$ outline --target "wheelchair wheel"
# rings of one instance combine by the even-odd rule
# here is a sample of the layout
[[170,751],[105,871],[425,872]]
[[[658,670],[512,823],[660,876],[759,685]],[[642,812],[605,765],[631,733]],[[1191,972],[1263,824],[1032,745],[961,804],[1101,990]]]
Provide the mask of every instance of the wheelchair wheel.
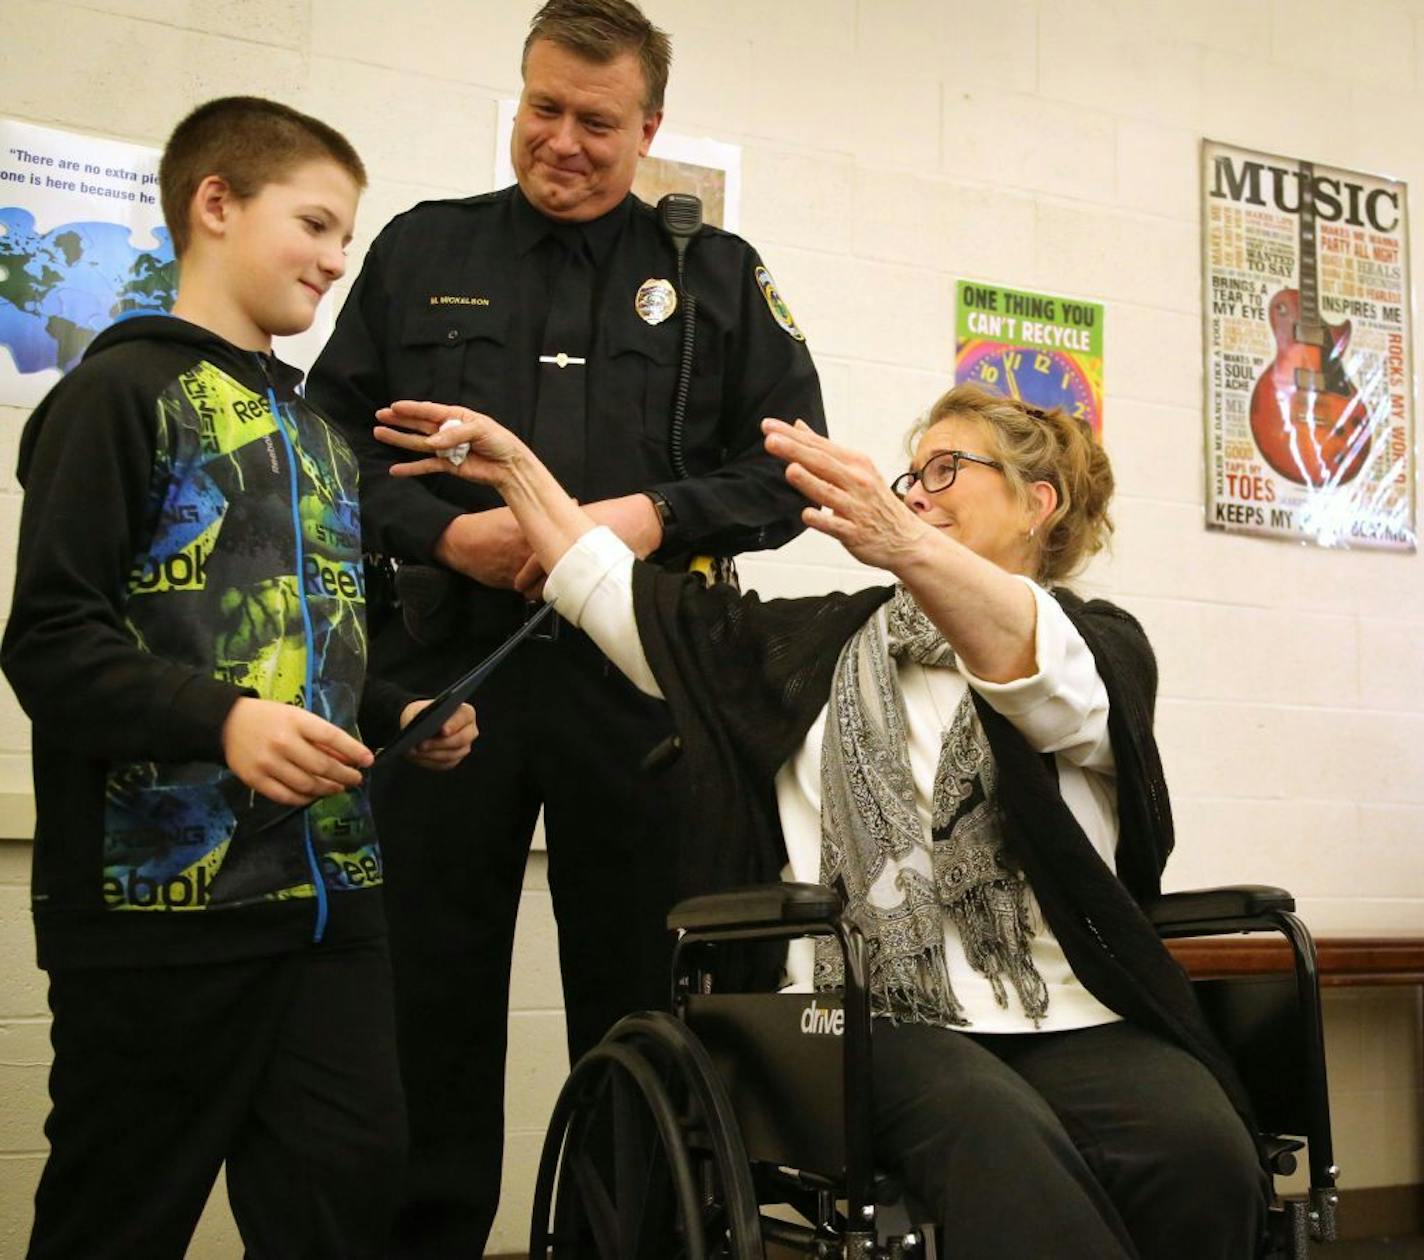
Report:
[[747,1161],[733,1114],[704,1049],[684,1026],[664,1013],[629,1016],[577,1064],[556,1104],[543,1151],[535,1195],[529,1254],[542,1260],[763,1260],[759,1215]]

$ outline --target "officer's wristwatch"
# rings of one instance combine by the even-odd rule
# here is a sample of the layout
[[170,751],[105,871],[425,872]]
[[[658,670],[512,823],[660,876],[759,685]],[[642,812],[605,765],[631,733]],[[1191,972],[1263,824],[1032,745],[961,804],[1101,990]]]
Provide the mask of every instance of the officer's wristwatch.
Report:
[[659,550],[665,548],[671,540],[676,527],[676,517],[671,505],[661,493],[655,490],[648,490],[642,492],[652,503],[659,517],[663,535]]

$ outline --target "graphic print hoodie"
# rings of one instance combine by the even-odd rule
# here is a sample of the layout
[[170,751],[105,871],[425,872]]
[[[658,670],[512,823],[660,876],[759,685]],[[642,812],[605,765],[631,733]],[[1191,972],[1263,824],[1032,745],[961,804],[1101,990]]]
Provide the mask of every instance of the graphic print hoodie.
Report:
[[3,645],[3,667],[32,723],[37,818],[32,897],[41,967],[143,965],[229,959],[380,933],[380,857],[364,789],[325,799],[274,827],[258,830],[280,810],[244,786],[223,764],[220,733],[231,706],[243,695],[305,706],[360,739],[358,706],[373,745],[394,733],[404,695],[374,681],[363,696],[366,638],[356,463],[344,440],[295,392],[301,374],[268,356],[239,349],[201,328],[174,317],[141,317],[118,323],[95,339],[80,365],[54,388],[31,417],[21,438],[18,476],[25,489],[14,601]]

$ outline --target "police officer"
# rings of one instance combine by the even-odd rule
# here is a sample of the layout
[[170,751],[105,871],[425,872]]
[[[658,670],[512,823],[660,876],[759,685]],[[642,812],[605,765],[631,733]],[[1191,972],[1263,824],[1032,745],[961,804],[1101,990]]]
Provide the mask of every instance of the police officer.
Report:
[[[463,200],[420,203],[380,233],[311,378],[310,397],[343,426],[361,457],[366,546],[401,560],[402,613],[377,634],[373,667],[423,690],[449,679],[520,624],[541,578],[520,530],[492,492],[455,478],[396,480],[386,474],[393,457],[371,437],[374,410],[402,397],[456,403],[490,414],[527,440],[589,510],[642,556],[684,567],[692,556],[779,546],[797,533],[802,502],[760,445],[763,416],[799,417],[825,431],[818,380],[803,337],[752,247],[734,235],[706,226],[689,244],[681,292],[673,239],[630,186],[659,126],[670,54],[668,39],[629,0],[550,0],[534,17],[524,52],[524,85],[511,140],[517,187]],[[511,945],[531,831],[543,805],[571,1058],[592,1046],[622,1013],[666,1003],[668,948],[664,919],[673,894],[676,819],[667,811],[669,779],[639,774],[639,761],[669,733],[663,706],[636,692],[579,631],[560,623],[551,638],[524,643],[479,693],[482,738],[465,764],[437,786],[395,769],[373,800],[383,845],[402,1063],[412,1125],[412,1158],[395,1255],[479,1255],[497,1206],[503,1132],[502,1097]],[[697,301],[680,456],[669,450],[688,293]]]

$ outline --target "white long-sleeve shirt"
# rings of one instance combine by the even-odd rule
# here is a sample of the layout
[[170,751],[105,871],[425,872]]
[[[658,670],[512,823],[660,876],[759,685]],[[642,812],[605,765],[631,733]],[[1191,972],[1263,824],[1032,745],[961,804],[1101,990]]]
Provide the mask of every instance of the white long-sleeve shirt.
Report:
[[[1118,837],[1114,765],[1107,727],[1108,698],[1089,649],[1053,597],[1025,577],[1037,603],[1035,674],[1006,684],[992,684],[956,669],[896,662],[908,720],[909,758],[915,786],[917,810],[928,835],[932,813],[932,792],[943,734],[968,686],[973,688],[1016,727],[1037,751],[1054,754],[1062,797],[1105,863],[1112,867]],[[586,533],[549,573],[544,595],[562,617],[584,630],[640,691],[663,698],[638,636],[632,598],[633,553],[605,526]],[[821,754],[827,714],[823,707],[798,751],[779,769],[775,789],[792,880],[819,883],[821,840]],[[1063,1032],[1119,1019],[1078,982],[1030,891],[1029,903],[1034,929],[1032,958],[1050,993],[1049,1008],[1038,1029]],[[944,919],[946,958],[952,986],[976,1033],[1026,1032],[1035,1029],[1011,991],[1007,1008],[999,1007],[988,979],[967,963],[957,928],[947,914]],[[813,942],[793,941],[786,968],[794,987],[810,989]]]

